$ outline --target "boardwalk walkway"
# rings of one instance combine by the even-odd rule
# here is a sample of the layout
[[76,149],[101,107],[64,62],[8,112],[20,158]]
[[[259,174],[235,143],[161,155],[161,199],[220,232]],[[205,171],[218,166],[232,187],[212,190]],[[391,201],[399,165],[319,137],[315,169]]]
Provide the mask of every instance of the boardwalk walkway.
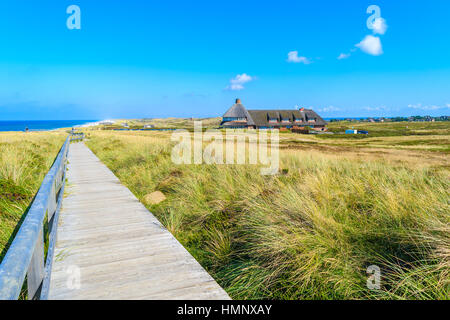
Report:
[[158,221],[96,156],[82,143],[75,143],[70,145],[67,193],[60,217],[48,299],[229,299],[228,295],[185,249]]

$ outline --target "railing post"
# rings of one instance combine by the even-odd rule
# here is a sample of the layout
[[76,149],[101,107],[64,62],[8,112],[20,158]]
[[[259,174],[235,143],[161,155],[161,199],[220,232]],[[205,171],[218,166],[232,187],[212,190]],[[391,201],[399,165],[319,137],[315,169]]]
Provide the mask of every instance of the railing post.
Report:
[[30,300],[34,299],[35,296],[40,287],[41,284],[44,277],[44,243],[43,232],[41,228],[36,244],[30,264],[27,273],[27,281],[28,299]]
[[[62,201],[64,193],[64,182],[61,186],[60,192],[58,196],[58,202],[57,208],[53,216],[53,220],[49,221],[49,240],[48,249],[45,267],[44,272],[44,278],[39,298],[44,300],[48,299],[49,291],[51,276],[51,272],[52,266],[55,247],[57,239],[57,224],[58,226],[60,208],[62,204]],[[64,163],[64,168],[62,180],[63,182],[65,178],[65,170],[66,166]],[[67,152],[64,156],[64,162],[66,159]]]
[[48,219],[49,222],[55,212],[57,205],[56,200],[57,202],[56,195],[56,185],[57,181],[55,180],[52,184],[49,196],[47,213]]

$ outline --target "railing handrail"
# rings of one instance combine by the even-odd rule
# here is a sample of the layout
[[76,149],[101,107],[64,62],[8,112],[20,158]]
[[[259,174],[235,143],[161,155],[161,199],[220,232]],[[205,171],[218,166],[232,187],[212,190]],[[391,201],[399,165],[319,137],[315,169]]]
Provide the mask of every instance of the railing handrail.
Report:
[[57,228],[57,221],[51,220],[59,208],[62,197],[59,193],[63,188],[65,179],[66,161],[70,140],[70,134],[65,141],[58,154],[55,161],[44,179],[28,212],[0,266],[0,300],[11,299],[18,299],[26,276],[28,275],[27,281],[28,285],[28,298],[33,299],[38,293],[44,279],[44,269],[45,265],[44,258],[44,239],[43,232],[44,220],[47,213],[49,224],[49,229]]

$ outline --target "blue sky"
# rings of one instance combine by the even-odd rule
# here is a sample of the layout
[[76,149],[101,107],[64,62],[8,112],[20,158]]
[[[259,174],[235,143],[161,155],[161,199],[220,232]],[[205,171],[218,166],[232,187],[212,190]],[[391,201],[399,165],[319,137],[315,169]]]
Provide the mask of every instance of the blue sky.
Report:
[[[312,107],[325,117],[354,116],[448,115],[450,111],[450,0],[411,1],[366,1],[362,0],[334,1],[214,1],[70,0],[3,0],[0,5],[0,120],[51,119],[92,119],[158,117],[202,117],[222,115],[238,96],[249,109]],[[377,33],[367,27],[366,22],[370,15],[366,11],[369,5],[378,5],[381,10],[382,25],[388,28]],[[81,30],[69,30],[66,25],[68,6],[74,4],[81,8]]]

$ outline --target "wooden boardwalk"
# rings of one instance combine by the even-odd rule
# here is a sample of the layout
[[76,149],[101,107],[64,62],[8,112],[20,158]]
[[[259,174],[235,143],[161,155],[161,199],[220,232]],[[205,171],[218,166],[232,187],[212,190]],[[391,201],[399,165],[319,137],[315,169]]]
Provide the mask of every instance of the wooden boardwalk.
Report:
[[97,157],[82,143],[75,143],[70,146],[69,155],[67,195],[64,199],[59,224],[48,299],[229,299],[228,295],[175,238],[159,222]]

